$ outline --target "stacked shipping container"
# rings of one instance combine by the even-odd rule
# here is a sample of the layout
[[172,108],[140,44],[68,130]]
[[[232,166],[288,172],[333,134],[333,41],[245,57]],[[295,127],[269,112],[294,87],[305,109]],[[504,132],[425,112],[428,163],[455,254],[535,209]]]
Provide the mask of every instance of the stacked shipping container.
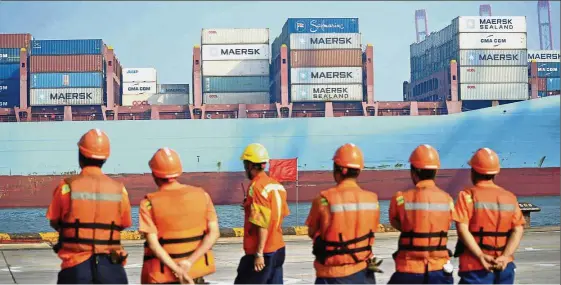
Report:
[[157,94],[157,71],[153,68],[124,68],[123,73],[123,84],[122,99],[121,101],[123,106],[147,105],[150,100],[148,99]]
[[269,93],[269,62],[270,58],[269,29],[203,29],[201,33],[202,73],[203,104],[266,104],[270,102]]
[[536,60],[538,71],[538,97],[542,97],[560,95],[560,83],[561,79],[560,76],[561,58],[559,50],[528,50],[528,72],[530,72],[530,65],[532,60]]
[[31,42],[29,65],[30,71],[30,83],[29,105],[34,106],[95,105],[104,105],[105,87],[105,76],[104,45],[101,39],[85,39],[83,40],[35,40]]
[[527,65],[524,61],[527,50],[526,18],[518,16],[510,17],[503,16],[481,17],[458,17],[458,31],[460,56],[459,87],[461,100],[528,100],[528,88]]
[[291,102],[338,101],[363,101],[363,80],[361,38],[359,31],[358,18],[307,18],[299,19],[289,18],[283,27],[281,35],[273,43],[273,65],[274,80],[271,87],[272,93],[278,93],[280,79],[277,75],[280,71],[280,65],[277,59],[280,54],[280,47],[285,43],[289,49],[289,95]]
[[32,38],[30,34],[0,34],[0,108],[9,108],[18,107],[20,104],[20,50],[24,48],[28,49]]

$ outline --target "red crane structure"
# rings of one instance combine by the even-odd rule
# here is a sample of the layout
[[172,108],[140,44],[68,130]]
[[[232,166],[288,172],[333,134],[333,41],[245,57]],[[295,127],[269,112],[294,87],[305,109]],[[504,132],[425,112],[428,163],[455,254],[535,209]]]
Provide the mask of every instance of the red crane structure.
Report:
[[553,50],[554,48],[551,25],[550,6],[549,1],[538,1],[537,5],[538,19],[539,30],[540,44],[540,50]]
[[416,37],[416,42],[418,43],[424,40],[428,35],[428,24],[426,15],[426,11],[423,9],[419,10],[415,10],[415,17]]

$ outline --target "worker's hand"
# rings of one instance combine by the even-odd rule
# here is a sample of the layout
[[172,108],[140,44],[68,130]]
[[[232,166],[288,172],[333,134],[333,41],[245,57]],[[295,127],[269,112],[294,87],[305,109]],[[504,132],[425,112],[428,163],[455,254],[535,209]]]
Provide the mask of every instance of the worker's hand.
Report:
[[482,255],[478,257],[480,262],[485,269],[486,271],[490,272],[494,269],[495,265],[495,259],[491,256],[483,253]]
[[501,271],[505,269],[510,260],[507,256],[502,256],[497,257],[494,262],[495,262],[495,268],[493,269]]
[[384,260],[379,260],[378,262],[376,257],[375,257],[371,259],[368,264],[368,269],[373,272],[378,273],[383,273],[383,271],[379,268],[383,261]]
[[189,276],[187,272],[183,272],[179,277],[180,284],[195,284],[194,280]]
[[192,263],[187,259],[179,262],[178,265],[181,269],[183,271],[187,273],[189,272],[192,266]]
[[254,269],[257,273],[258,272],[262,271],[265,266],[264,256],[255,256],[254,265]]

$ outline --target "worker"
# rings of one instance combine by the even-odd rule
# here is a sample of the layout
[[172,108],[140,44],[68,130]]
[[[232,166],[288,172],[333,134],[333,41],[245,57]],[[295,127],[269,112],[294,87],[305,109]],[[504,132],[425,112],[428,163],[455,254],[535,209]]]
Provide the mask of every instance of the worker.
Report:
[[237,271],[237,275],[234,284],[283,284],[283,267],[285,259],[285,244],[282,233],[282,226],[283,220],[289,213],[285,188],[278,182],[266,174],[264,170],[269,160],[269,154],[263,145],[256,143],[251,143],[245,149],[241,157],[247,178],[251,180],[248,188],[243,206],[245,211],[243,246],[245,254],[241,259]]
[[168,283],[204,283],[203,277],[216,272],[214,257],[211,249],[219,237],[219,231],[216,211],[210,196],[202,188],[181,184],[177,180],[183,171],[179,155],[174,150],[167,148],[161,148],[154,154],[149,163],[155,183],[158,187],[158,191],[147,194],[140,204],[139,211],[139,231],[145,235],[146,241],[144,248],[144,260],[141,275],[141,284]]
[[92,129],[82,136],[78,144],[78,159],[81,170],[80,174],[63,179],[54,191],[52,200],[46,215],[51,227],[59,233],[59,241],[53,248],[62,261],[61,270],[58,275],[58,284],[96,283],[101,284],[127,284],[128,280],[124,267],[127,255],[120,242],[120,231],[132,225],[131,208],[127,192],[123,184],[110,178],[100,170],[110,155],[110,144],[108,136],[99,129]]
[[471,169],[471,181],[474,186],[467,188],[459,193],[456,206],[456,227],[459,239],[454,256],[459,257],[459,268],[460,284],[513,284],[515,275],[514,253],[518,247],[522,237],[525,220],[520,209],[516,196],[512,193],[494,184],[494,178],[500,171],[500,164],[498,155],[492,150],[488,148],[480,148],[473,156],[469,162]]
[[410,176],[416,187],[403,192],[399,191],[393,196],[390,202],[389,215],[391,225],[401,232],[398,242],[398,249],[393,256],[395,263],[396,271],[391,277],[389,284],[453,284],[453,266],[450,262],[452,252],[447,248],[448,234],[451,223],[455,217],[453,200],[451,196],[437,186],[435,180],[437,172],[440,167],[439,155],[436,149],[429,145],[424,144],[417,147],[412,153],[409,159],[410,165]]
[[[374,275],[369,273],[367,269],[373,255],[372,249],[374,242],[374,235],[379,225],[379,205],[376,193],[363,190],[357,183],[357,179],[364,166],[364,157],[358,146],[348,143],[338,148],[333,158],[333,176],[337,185],[320,193],[313,201],[306,223],[308,227],[308,235],[313,241],[314,266],[316,273],[316,284],[360,284],[375,283]],[[368,274],[370,278],[367,282]]]

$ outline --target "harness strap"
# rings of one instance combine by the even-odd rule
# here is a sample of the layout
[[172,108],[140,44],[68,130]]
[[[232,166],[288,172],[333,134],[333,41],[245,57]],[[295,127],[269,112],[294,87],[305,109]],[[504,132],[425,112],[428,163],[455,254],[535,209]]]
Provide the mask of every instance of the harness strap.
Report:
[[[407,232],[403,232],[400,236],[400,240],[402,238],[409,238],[409,244],[405,244],[399,243],[398,246],[398,250],[409,251],[445,251],[443,250],[449,251],[445,243],[443,246],[443,239],[447,237],[447,232],[443,231],[438,232],[422,233],[411,231]],[[417,238],[439,238],[438,246],[417,246],[413,245],[413,239]]]
[[[59,243],[62,247],[63,242],[64,243],[85,244],[90,245],[121,245],[120,238],[116,240],[113,239],[113,231],[120,231],[124,228],[115,224],[115,221],[112,221],[111,224],[98,223],[80,223],[80,219],[75,219],[75,222],[71,223],[61,222],[59,224],[61,228],[59,238]],[[108,240],[104,240],[95,238],[94,239],[80,238],[79,235],[80,229],[95,229],[108,230],[110,231]],[[61,234],[63,229],[75,229],[75,237],[67,237]]]

